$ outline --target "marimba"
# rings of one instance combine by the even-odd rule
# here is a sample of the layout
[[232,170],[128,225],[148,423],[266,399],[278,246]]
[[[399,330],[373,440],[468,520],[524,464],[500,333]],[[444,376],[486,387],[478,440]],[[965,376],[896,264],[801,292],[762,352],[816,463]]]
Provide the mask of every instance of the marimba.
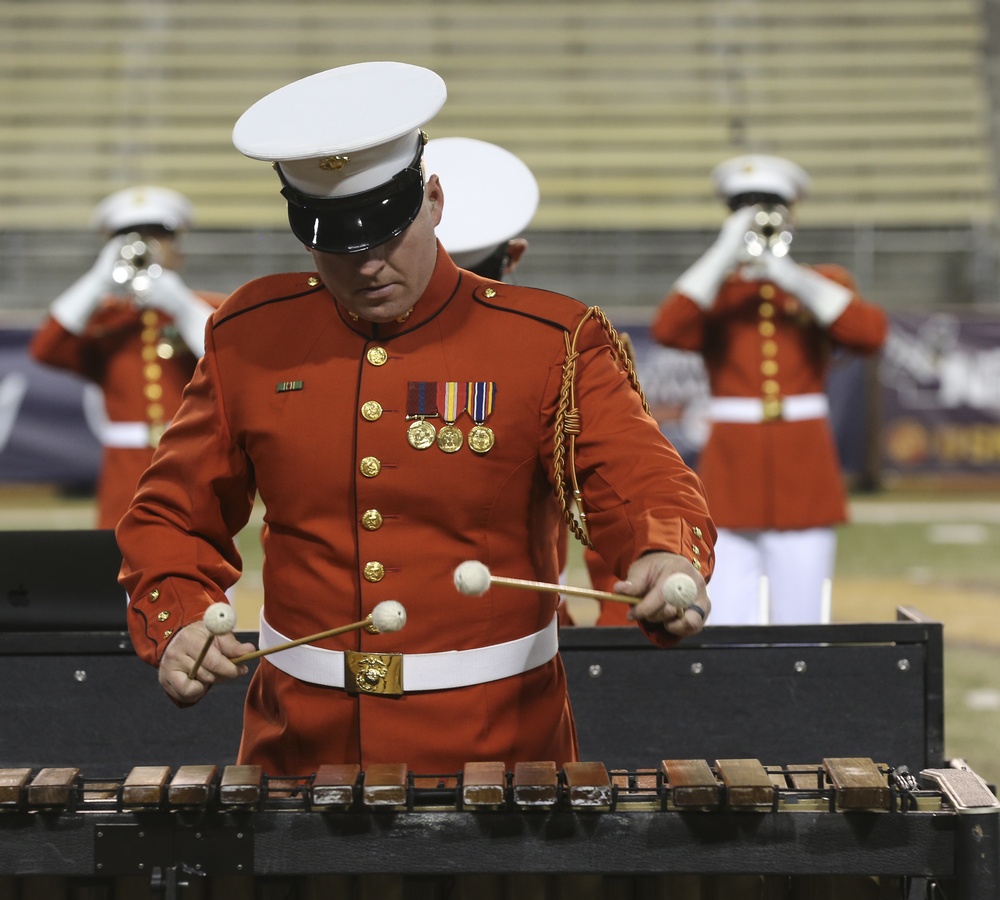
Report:
[[405,764],[327,765],[305,777],[274,777],[253,766],[192,765],[135,767],[123,778],[89,779],[76,768],[0,769],[0,875],[151,876],[181,867],[206,876],[396,873],[402,875],[521,872],[626,875],[670,874],[859,875],[914,877],[953,885],[962,900],[995,900],[1000,894],[1000,802],[976,773],[964,768],[927,769],[916,775],[868,759],[850,758],[803,766],[770,766],[751,759],[663,760],[656,768],[609,772],[602,763],[521,763],[508,772],[501,763],[469,762],[461,772],[429,775],[411,772]]

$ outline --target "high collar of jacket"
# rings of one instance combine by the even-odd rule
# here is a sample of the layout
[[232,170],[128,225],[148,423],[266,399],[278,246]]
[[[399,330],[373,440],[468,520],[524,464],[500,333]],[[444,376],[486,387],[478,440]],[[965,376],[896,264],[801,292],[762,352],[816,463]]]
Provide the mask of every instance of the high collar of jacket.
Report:
[[430,279],[425,289],[408,314],[390,322],[376,323],[353,317],[338,303],[337,308],[341,319],[348,328],[368,339],[384,341],[416,329],[429,322],[445,309],[455,296],[462,277],[462,273],[438,241],[436,263]]

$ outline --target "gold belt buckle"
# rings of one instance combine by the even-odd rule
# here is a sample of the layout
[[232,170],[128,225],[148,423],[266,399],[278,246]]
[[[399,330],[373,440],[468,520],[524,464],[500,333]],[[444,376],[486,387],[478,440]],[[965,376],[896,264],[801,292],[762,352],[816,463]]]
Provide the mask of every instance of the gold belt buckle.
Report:
[[765,422],[777,421],[783,419],[783,404],[781,398],[772,397],[763,400],[763,417]]
[[404,694],[402,677],[403,655],[399,653],[366,653],[354,651],[345,651],[345,691],[355,694],[362,693],[395,696]]

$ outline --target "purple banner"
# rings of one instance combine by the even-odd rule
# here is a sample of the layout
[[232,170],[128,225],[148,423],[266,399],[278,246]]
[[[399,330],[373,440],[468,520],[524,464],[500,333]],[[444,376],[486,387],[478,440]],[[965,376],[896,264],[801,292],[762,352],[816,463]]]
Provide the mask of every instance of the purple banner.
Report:
[[[863,361],[849,354],[835,360],[828,382],[832,421],[845,473],[858,472],[865,465],[869,402],[881,406],[882,474],[1000,473],[1000,315],[893,313],[890,336],[880,362],[878,397],[871,398]],[[86,487],[96,480],[101,450],[95,435],[103,411],[99,390],[75,376],[35,363],[28,355],[29,330],[0,330],[0,482],[34,482]],[[665,348],[652,342],[645,323],[615,323],[632,340],[639,377],[653,413],[665,434],[692,466],[709,431],[706,416],[708,385],[699,355]]]
[[100,445],[88,421],[99,421],[103,408],[100,390],[74,375],[39,364],[30,358],[27,348],[33,332],[21,330],[0,330],[0,482],[55,483],[87,490],[96,480],[101,450]]
[[882,423],[883,471],[904,474],[995,474],[1000,471],[1000,318],[999,314],[893,313],[891,334],[882,355],[880,368]]

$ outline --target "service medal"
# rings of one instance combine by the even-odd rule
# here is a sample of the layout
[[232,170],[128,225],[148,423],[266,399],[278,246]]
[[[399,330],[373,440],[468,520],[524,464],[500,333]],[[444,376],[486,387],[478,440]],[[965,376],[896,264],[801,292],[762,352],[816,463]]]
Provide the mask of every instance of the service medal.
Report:
[[428,417],[436,418],[438,414],[436,399],[436,385],[426,382],[409,382],[407,394],[407,418],[410,422],[407,432],[407,440],[414,449],[423,450],[433,445],[436,433],[435,427],[427,421]]
[[407,431],[407,439],[410,445],[416,449],[423,450],[432,446],[435,440],[436,430],[434,426],[425,419],[418,419],[410,424]]
[[467,399],[467,410],[475,423],[469,434],[469,446],[476,453],[485,454],[494,446],[495,438],[493,430],[485,424],[486,419],[492,414],[496,393],[496,382],[475,382],[470,384]]
[[439,448],[443,451],[449,453],[453,453],[459,450],[463,443],[464,437],[462,431],[457,427],[451,424],[442,427],[437,434],[436,441]]
[[468,439],[470,449],[479,454],[485,454],[494,446],[495,440],[494,432],[488,426],[481,424],[476,424],[469,432]]

